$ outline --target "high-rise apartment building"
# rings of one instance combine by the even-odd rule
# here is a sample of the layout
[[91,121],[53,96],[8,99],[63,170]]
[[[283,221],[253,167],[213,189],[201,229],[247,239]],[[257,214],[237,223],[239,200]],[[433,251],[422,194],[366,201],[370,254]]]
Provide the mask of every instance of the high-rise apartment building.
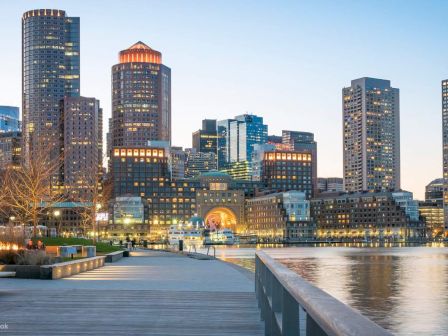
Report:
[[61,154],[62,144],[60,131],[62,124],[60,102],[64,97],[76,97],[80,95],[80,29],[78,17],[68,17],[65,11],[53,9],[38,9],[25,12],[22,18],[22,54],[23,140],[25,159],[37,151],[49,151],[51,158],[56,158]]
[[351,86],[342,89],[343,119],[343,142],[344,182],[346,191],[350,192],[371,191],[387,191],[400,189],[400,137],[399,114],[399,89],[390,86],[390,80],[385,80],[365,77],[351,81]]
[[217,154],[217,125],[216,120],[208,119],[204,119],[202,122],[202,129],[194,132],[192,136],[192,148],[196,150],[196,152],[207,153],[212,153]]
[[99,101],[94,98],[78,97],[65,97],[61,104],[61,113],[63,117],[64,151],[64,184],[68,197],[73,201],[92,201],[99,191],[100,178],[102,171],[102,152],[103,147],[102,124],[102,110],[100,107]]
[[442,80],[442,124],[443,146],[443,196],[444,218],[444,236],[448,238],[448,80]]
[[137,42],[129,48],[119,53],[119,63],[112,67],[112,114],[111,147],[124,146],[146,146],[148,142],[154,140],[171,141],[171,69],[162,64],[162,54],[141,42]]
[[19,113],[19,109],[18,107],[10,106],[0,106],[0,133],[11,132],[17,132],[21,131],[20,128]]

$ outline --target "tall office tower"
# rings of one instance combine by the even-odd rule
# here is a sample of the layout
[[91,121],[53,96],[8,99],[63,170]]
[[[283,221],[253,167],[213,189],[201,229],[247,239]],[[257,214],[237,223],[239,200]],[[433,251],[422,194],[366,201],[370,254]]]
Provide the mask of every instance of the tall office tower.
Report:
[[217,124],[216,120],[208,119],[204,119],[202,122],[202,129],[197,131],[193,133],[192,138],[192,146],[197,152],[208,153],[217,153]]
[[231,122],[236,121],[233,119],[222,120],[217,122],[217,135],[218,137],[217,141],[218,169],[221,170],[227,168],[230,161],[230,126]]
[[[39,151],[49,151],[50,159],[54,159],[61,154],[62,143],[60,131],[62,124],[60,102],[64,97],[78,97],[80,93],[80,34],[79,17],[67,17],[65,11],[52,9],[38,9],[25,12],[22,18],[22,59],[23,135],[24,154],[26,159]],[[57,176],[57,183],[61,183],[61,177]]]
[[19,108],[18,107],[10,106],[0,106],[0,133],[9,132],[19,132],[20,130],[19,112]]
[[112,67],[112,119],[111,142],[112,147],[123,146],[146,146],[148,142],[154,140],[171,141],[171,69],[162,64],[162,54],[141,42],[137,42],[129,48],[119,53],[119,63]]
[[99,190],[100,177],[102,173],[102,139],[102,110],[100,107],[99,101],[94,98],[78,97],[65,97],[61,104],[61,110],[63,118],[64,150],[64,186],[71,201],[93,201],[98,194]]
[[343,146],[344,178],[345,190],[349,192],[373,191],[388,191],[400,189],[400,136],[399,113],[399,89],[390,87],[390,80],[385,80],[365,77],[351,81],[351,86],[342,89],[343,119]]
[[444,219],[444,237],[448,237],[448,79],[442,81],[442,120],[443,142],[443,197]]
[[317,195],[318,191],[317,182],[317,143],[314,139],[314,134],[309,132],[292,131],[282,130],[282,142],[285,146],[289,146],[290,150],[310,153],[312,156],[312,181],[313,187],[312,196]]

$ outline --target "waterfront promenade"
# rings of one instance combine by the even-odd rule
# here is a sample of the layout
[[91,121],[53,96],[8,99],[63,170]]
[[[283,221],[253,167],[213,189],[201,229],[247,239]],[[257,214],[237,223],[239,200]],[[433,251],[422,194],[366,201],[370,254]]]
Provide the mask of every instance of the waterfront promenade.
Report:
[[261,323],[254,290],[254,279],[251,273],[218,260],[198,260],[167,252],[137,251],[132,256],[98,269],[60,280],[0,279],[0,323],[8,324],[8,329],[0,330],[0,334],[33,335],[196,335],[264,335],[263,321]]

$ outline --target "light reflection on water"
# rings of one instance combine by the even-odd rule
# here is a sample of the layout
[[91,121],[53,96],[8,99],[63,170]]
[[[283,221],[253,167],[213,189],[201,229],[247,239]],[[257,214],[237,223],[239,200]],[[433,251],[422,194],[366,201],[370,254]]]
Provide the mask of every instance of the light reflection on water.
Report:
[[[448,248],[410,247],[369,248],[327,247],[292,247],[290,248],[280,248],[264,249],[267,253],[306,279],[335,297],[354,308],[397,335],[448,335]],[[255,248],[223,248],[217,250],[217,256],[223,259],[253,270]]]

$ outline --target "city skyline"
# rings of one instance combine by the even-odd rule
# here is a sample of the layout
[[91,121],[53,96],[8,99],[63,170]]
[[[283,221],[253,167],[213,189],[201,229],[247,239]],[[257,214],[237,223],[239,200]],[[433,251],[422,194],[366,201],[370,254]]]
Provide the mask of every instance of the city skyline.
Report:
[[[321,56],[311,59],[305,50],[286,41],[301,42],[303,47],[312,47],[314,56],[322,50],[318,42],[336,47],[321,28],[311,31],[314,16],[302,22],[302,29],[315,33],[314,40],[305,39],[296,23],[288,31],[287,26],[297,13],[299,19],[311,9],[307,4],[278,6],[272,14],[273,29],[260,28],[265,35],[265,44],[261,43],[262,38],[257,35],[251,39],[250,24],[266,17],[270,5],[263,3],[256,7],[238,4],[239,16],[233,20],[236,27],[230,28],[227,34],[217,30],[220,23],[231,15],[230,4],[213,7],[205,3],[195,3],[187,8],[181,5],[173,6],[172,18],[178,18],[181,10],[210,14],[204,19],[209,25],[217,14],[221,19],[210,26],[210,32],[204,33],[195,26],[180,31],[190,35],[183,41],[173,39],[176,28],[167,29],[168,22],[156,30],[159,19],[152,16],[153,22],[144,21],[140,30],[124,23],[118,31],[108,19],[115,16],[119,3],[112,2],[99,19],[92,20],[97,9],[62,1],[41,1],[31,4],[23,2],[6,6],[3,11],[10,13],[3,23],[11,32],[4,40],[11,47],[3,54],[6,59],[0,68],[6,80],[1,84],[0,105],[21,106],[20,85],[20,18],[25,11],[37,8],[55,8],[65,10],[72,16],[81,17],[81,91],[89,97],[96,97],[104,108],[104,124],[110,115],[110,69],[121,49],[140,40],[164,54],[164,63],[169,64],[173,72],[173,146],[190,147],[191,133],[199,128],[203,118],[225,119],[248,111],[264,118],[270,129],[270,134],[280,135],[282,128],[314,132],[318,143],[319,177],[334,176],[342,177],[342,112],[340,90],[352,79],[367,76],[391,80],[401,91],[401,126],[402,188],[413,192],[422,200],[425,185],[442,175],[442,151],[440,82],[447,74],[447,67],[434,67],[434,58],[438,61],[440,56],[434,53],[429,61],[424,62],[426,53],[434,48],[432,38],[425,40],[424,32],[443,34],[443,29],[436,29],[442,3],[433,3],[429,11],[434,22],[414,33],[411,27],[401,40],[386,34],[387,29],[404,24],[404,18],[425,19],[425,13],[417,14],[415,3],[409,10],[403,7],[393,23],[389,22],[376,33],[389,49],[357,46],[350,49],[352,57],[347,57],[345,48],[336,52],[331,60]],[[348,2],[344,2],[348,15],[368,9],[387,17],[386,11],[365,4],[350,7]],[[410,56],[401,50],[409,41],[412,34],[412,44],[424,43],[429,49]],[[131,2],[144,8],[149,6],[167,13],[170,6],[159,3]],[[269,60],[280,60],[277,71],[257,66]],[[329,2],[319,14],[321,20],[327,19],[334,7]],[[131,20],[132,5],[122,13],[123,21]],[[112,30],[115,34],[113,39],[102,39],[97,35]],[[223,53],[232,43],[240,54]],[[360,39],[365,28],[357,27],[361,31],[350,34],[355,40]],[[338,76],[324,72],[339,65]],[[224,61],[233,65],[223,72],[219,67]],[[343,55],[351,60],[353,64],[338,63]],[[346,24],[335,25],[335,31],[341,33]],[[256,82],[269,77],[267,84],[261,87]],[[328,102],[320,98],[317,92],[328,94]],[[355,51],[367,53],[361,62]],[[383,57],[383,50],[391,50],[389,58]],[[196,44],[192,44],[194,33],[199,34]],[[399,4],[385,7],[393,11]],[[287,77],[279,71],[291,70]],[[240,35],[235,35],[236,28],[242,28]],[[366,11],[362,18],[370,21]],[[373,46],[376,37],[369,36]],[[410,72],[405,66],[415,66]],[[217,10],[224,6],[224,14]],[[283,37],[276,44],[275,37]],[[198,76],[200,83],[191,79]],[[254,14],[245,20],[244,15]],[[260,59],[250,58],[258,54]],[[287,13],[289,7],[293,14]]]

